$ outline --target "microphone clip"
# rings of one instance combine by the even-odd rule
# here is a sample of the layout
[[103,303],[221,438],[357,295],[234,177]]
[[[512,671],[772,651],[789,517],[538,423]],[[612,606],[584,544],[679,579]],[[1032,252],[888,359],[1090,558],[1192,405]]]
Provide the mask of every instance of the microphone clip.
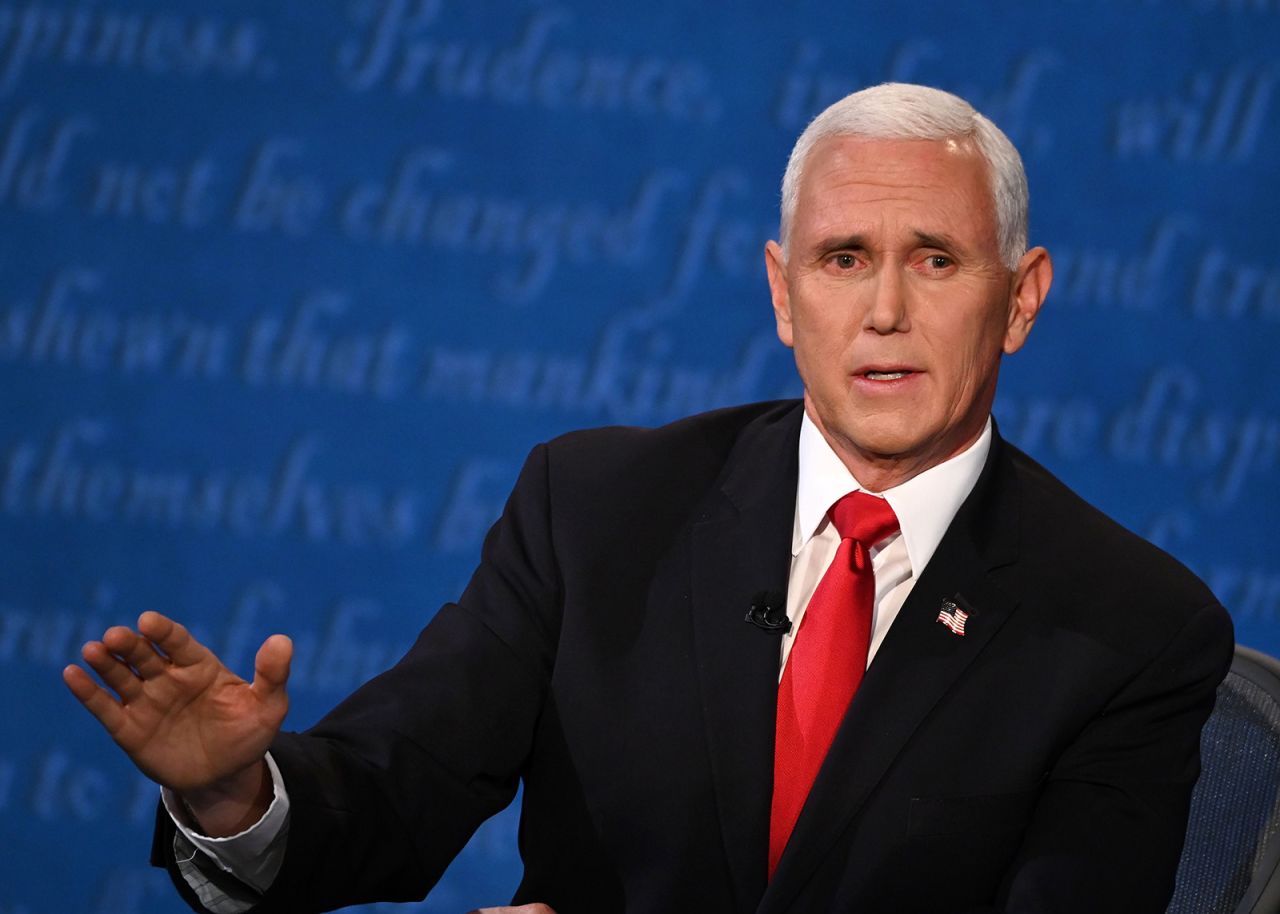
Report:
[[785,596],[781,593],[760,591],[754,596],[745,617],[745,621],[767,632],[785,634],[792,629],[792,621],[787,617],[785,607]]

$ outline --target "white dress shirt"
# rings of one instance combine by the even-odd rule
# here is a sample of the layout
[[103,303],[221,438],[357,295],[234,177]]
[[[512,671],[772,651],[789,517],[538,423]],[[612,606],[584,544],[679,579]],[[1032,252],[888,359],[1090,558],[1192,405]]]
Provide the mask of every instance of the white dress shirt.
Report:
[[[840,538],[826,512],[845,494],[859,490],[886,498],[898,518],[901,530],[870,550],[876,586],[869,665],[920,573],[924,570],[960,506],[977,481],[990,449],[993,429],[989,418],[979,438],[967,450],[882,493],[871,492],[856,480],[805,413],[799,439],[799,465],[786,610],[794,625],[782,640],[779,676],[803,621],[805,607],[839,546]],[[179,870],[206,907],[217,914],[240,914],[253,906],[257,897],[253,892],[233,893],[212,882],[194,854],[202,853],[218,868],[260,893],[269,888],[283,861],[287,837],[289,798],[279,771],[269,753],[267,759],[274,786],[273,801],[262,819],[238,835],[216,840],[194,832],[178,798],[169,790],[162,791],[164,804],[178,829],[174,844]]]
[[826,514],[837,500],[858,490],[885,497],[898,519],[901,530],[870,550],[876,588],[868,665],[871,661],[920,573],[924,570],[960,506],[977,481],[990,450],[992,433],[990,418],[976,441],[963,452],[884,492],[872,492],[856,481],[807,414],[803,418],[799,441],[799,470],[792,542],[792,557],[787,596],[787,614],[794,624],[783,640],[779,677],[802,622],[805,608],[839,545],[841,538]]

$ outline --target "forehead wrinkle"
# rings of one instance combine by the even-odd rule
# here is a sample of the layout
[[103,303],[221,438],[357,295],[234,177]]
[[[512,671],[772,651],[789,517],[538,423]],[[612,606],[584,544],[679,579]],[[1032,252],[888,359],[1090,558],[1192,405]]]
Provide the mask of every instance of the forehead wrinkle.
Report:
[[[917,244],[944,239],[952,248],[972,248],[973,244],[964,244],[962,239],[974,222],[981,223],[980,233],[995,241],[994,217],[989,210],[977,210],[962,199],[947,194],[935,199],[923,188],[920,194],[927,199],[906,200],[900,195],[878,196],[855,200],[822,199],[815,202],[808,218],[798,218],[796,222],[797,236],[806,234],[826,238],[840,236],[861,236],[865,239],[886,235],[903,238],[903,243]],[[865,209],[877,209],[876,213],[867,213]],[[980,211],[985,218],[975,219]],[[923,201],[925,206],[922,214],[920,205]]]
[[898,182],[894,181],[876,180],[863,173],[854,173],[824,181],[817,175],[801,191],[800,200],[816,198],[821,199],[833,193],[853,188],[880,189],[882,193],[875,195],[863,195],[863,202],[872,203],[902,201],[904,193],[935,194],[951,186],[935,182],[926,184],[916,177]]
[[[880,159],[870,167],[843,149],[834,149],[818,167],[806,173],[801,181],[800,196],[805,196],[808,189],[817,184],[822,184],[827,190],[853,184],[884,188],[894,191],[909,189],[938,189],[953,186],[951,182],[934,180],[926,184],[921,184],[921,175],[915,163],[897,159]],[[972,159],[982,173],[984,164],[982,158],[976,156]],[[959,161],[968,157],[953,151]]]
[[817,250],[834,250],[845,247],[872,250],[882,247],[887,250],[910,250],[922,247],[936,247],[961,252],[973,250],[973,245],[965,243],[960,236],[940,225],[909,224],[897,226],[887,233],[884,220],[847,220],[838,218],[827,220],[815,220],[813,248]]
[[[844,138],[828,138],[813,150],[810,168],[803,174],[792,221],[793,236],[804,247],[859,235],[867,246],[882,239],[896,247],[918,246],[920,237],[948,240],[953,250],[975,252],[991,244],[998,248],[998,226],[987,180],[985,162],[968,143],[941,144],[931,140],[907,141],[853,140],[845,143]],[[939,170],[926,163],[923,169],[912,150],[918,143],[921,149],[942,147],[955,166]],[[907,149],[907,154],[868,158],[866,150],[886,143]],[[967,247],[956,243],[973,235]]]
[[[912,209],[923,204],[942,218],[955,218],[954,210],[959,205],[961,218],[975,211],[989,209],[985,197],[970,193],[971,189],[955,183],[935,183],[924,184],[917,180],[901,184],[871,181],[856,175],[843,180],[827,182],[819,189],[817,180],[809,192],[802,194],[797,210],[797,221],[801,220],[804,209],[808,209],[816,215],[832,211],[856,213],[859,208],[879,206],[887,207],[881,215],[890,214],[896,209]],[[866,193],[861,191],[881,188],[883,193]],[[841,197],[846,190],[854,192]]]

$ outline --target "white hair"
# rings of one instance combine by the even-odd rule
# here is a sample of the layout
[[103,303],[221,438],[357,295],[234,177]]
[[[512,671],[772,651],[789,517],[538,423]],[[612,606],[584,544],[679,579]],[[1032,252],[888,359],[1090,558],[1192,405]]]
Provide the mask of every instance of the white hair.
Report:
[[836,135],[880,139],[970,139],[986,163],[996,217],[998,242],[1003,263],[1014,271],[1027,248],[1029,192],[1021,157],[1011,141],[995,124],[958,96],[941,90],[913,84],[886,83],[855,92],[832,104],[809,123],[792,148],[782,184],[780,242],[786,247],[806,162],[814,146],[822,139]]

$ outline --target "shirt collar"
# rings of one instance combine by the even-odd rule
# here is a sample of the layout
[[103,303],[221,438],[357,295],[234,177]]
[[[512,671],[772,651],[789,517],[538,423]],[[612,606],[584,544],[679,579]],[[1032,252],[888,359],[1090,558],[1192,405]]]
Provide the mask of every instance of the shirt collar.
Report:
[[[992,441],[992,424],[989,416],[982,432],[976,441],[966,450],[902,483],[879,494],[884,496],[898,517],[913,575],[919,575],[926,566],[962,503],[974,486],[986,461]],[[855,479],[805,412],[799,439],[799,470],[792,548],[793,558],[818,533],[832,504],[851,491],[869,491]]]

